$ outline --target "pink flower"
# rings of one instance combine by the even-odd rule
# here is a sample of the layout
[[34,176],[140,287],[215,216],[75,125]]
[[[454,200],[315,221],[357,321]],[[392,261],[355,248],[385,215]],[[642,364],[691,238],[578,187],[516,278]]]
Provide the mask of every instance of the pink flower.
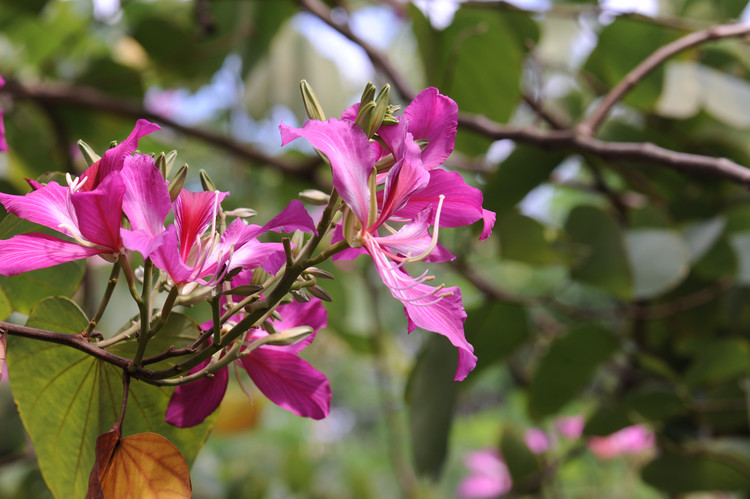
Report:
[[546,433],[542,430],[538,428],[531,428],[525,431],[524,440],[529,450],[536,454],[541,454],[550,449],[550,441]]
[[499,453],[496,449],[486,449],[467,453],[464,459],[465,464],[471,474],[463,479],[457,488],[456,495],[462,499],[489,499],[501,496],[509,492],[512,487],[512,480],[507,467]]
[[648,429],[642,425],[635,425],[624,428],[606,437],[591,437],[588,442],[589,449],[600,459],[611,459],[629,454],[637,454],[653,448],[654,444],[654,434]]
[[[310,120],[300,130],[280,124],[282,146],[302,136],[327,156],[332,166],[334,187],[348,207],[343,220],[340,236],[345,238],[353,249],[346,252],[346,256],[353,256],[364,251],[370,255],[381,278],[394,296],[404,304],[409,332],[418,327],[446,336],[458,349],[459,357],[455,380],[462,380],[477,365],[473,348],[465,339],[463,325],[466,315],[463,308],[460,291],[457,287],[431,286],[424,284],[433,278],[425,273],[415,278],[404,270],[404,264],[419,261],[445,261],[454,257],[437,243],[438,229],[441,225],[444,212],[453,226],[471,223],[483,217],[480,193],[473,197],[469,195],[470,188],[447,172],[432,169],[449,154],[453,146],[453,135],[440,135],[441,126],[429,125],[452,119],[449,111],[440,106],[432,106],[430,114],[422,102],[425,95],[435,97],[438,91],[427,89],[408,107],[414,111],[414,116],[390,127],[381,127],[383,139],[395,161],[389,171],[378,178],[375,171],[376,160],[384,154],[380,145],[370,141],[363,131],[348,119]],[[410,129],[421,131],[433,139],[423,153],[415,142]],[[404,223],[399,230],[391,229],[392,223]],[[376,192],[375,184],[383,183],[383,189]],[[436,226],[431,236],[428,230],[430,225]],[[417,115],[428,114],[421,122]],[[429,162],[426,166],[423,157]]]
[[110,150],[79,179],[68,178],[68,186],[64,187],[53,181],[45,185],[29,181],[34,190],[23,196],[0,193],[0,201],[10,213],[54,230],[73,239],[73,241],[39,233],[21,234],[0,242],[0,275],[13,275],[96,255],[114,262],[123,247],[120,231],[121,219],[126,188],[121,171],[126,161],[136,161],[130,154],[135,150],[139,138],[159,127],[144,120],[140,120],[127,140]]
[[[284,346],[262,345],[236,361],[245,370],[256,385],[267,398],[279,406],[299,416],[322,420],[330,411],[331,388],[326,377],[297,355],[313,341],[316,332],[327,324],[326,311],[318,299],[303,304],[295,303],[280,306],[277,310],[283,319],[271,322],[278,331],[305,324],[313,329],[313,334],[298,343]],[[169,402],[165,420],[170,424],[180,427],[190,427],[201,423],[209,415],[217,409],[225,393],[228,383],[228,368],[224,367],[217,371],[212,378],[205,378],[177,387]],[[244,340],[249,343],[269,333],[256,329],[248,332]],[[206,366],[210,361],[206,361],[190,371],[196,372]]]
[[578,415],[562,417],[555,420],[554,424],[559,433],[564,437],[573,440],[577,440],[582,434],[585,424],[584,416]]

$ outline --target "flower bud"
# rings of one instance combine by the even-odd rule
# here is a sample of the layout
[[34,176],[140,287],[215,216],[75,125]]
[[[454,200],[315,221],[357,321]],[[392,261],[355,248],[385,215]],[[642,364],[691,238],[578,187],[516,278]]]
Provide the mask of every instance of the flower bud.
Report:
[[365,87],[362,94],[360,101],[360,107],[369,102],[372,102],[375,96],[376,92],[376,87],[372,82],[368,82]]
[[177,199],[184,185],[186,178],[188,170],[188,164],[183,164],[182,166],[175,175],[169,183],[169,191],[170,199],[173,203]]
[[78,140],[77,144],[87,166],[88,168],[95,163],[100,159],[100,156],[94,152],[92,148],[85,142],[82,140]]
[[309,118],[315,120],[325,121],[325,114],[312,88],[307,81],[303,79],[300,82],[300,88],[306,113]]
[[330,195],[316,189],[306,189],[300,192],[299,191],[299,196],[302,200],[314,205],[326,205],[330,199]]
[[201,184],[205,192],[206,191],[214,192],[217,190],[213,182],[205,170],[201,169],[199,173]]
[[304,339],[313,333],[313,328],[309,326],[298,326],[274,333],[262,339],[267,339],[263,344],[270,345],[286,346],[294,344]]

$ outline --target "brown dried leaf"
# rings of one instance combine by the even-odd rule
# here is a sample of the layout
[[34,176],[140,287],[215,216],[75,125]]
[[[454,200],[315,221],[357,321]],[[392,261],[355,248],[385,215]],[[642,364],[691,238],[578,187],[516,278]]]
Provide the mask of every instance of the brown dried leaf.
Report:
[[[88,497],[105,499],[114,498],[160,498],[177,499],[191,497],[191,485],[188,465],[181,453],[168,439],[156,433],[142,433],[128,436],[117,441],[111,446],[111,432],[100,436],[97,442],[97,459],[92,472]],[[98,470],[98,481],[92,476]]]

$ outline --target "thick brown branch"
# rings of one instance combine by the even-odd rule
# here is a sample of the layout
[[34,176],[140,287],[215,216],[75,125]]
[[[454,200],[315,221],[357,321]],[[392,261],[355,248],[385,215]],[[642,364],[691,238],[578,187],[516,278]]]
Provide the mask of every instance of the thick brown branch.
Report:
[[535,129],[524,129],[506,126],[495,123],[483,116],[475,115],[461,114],[458,119],[461,125],[496,140],[509,139],[545,148],[567,149],[575,152],[588,154],[606,159],[629,160],[663,165],[684,173],[708,175],[725,179],[750,188],[750,170],[728,159],[678,152],[666,149],[651,143],[608,142],[575,133],[573,130],[547,131]]
[[316,158],[304,163],[295,163],[263,154],[249,146],[235,141],[227,137],[209,131],[183,125],[167,117],[148,111],[139,103],[105,95],[95,89],[64,85],[22,85],[18,82],[8,81],[5,87],[0,91],[8,93],[15,98],[32,100],[43,106],[56,105],[71,105],[93,109],[135,119],[143,118],[159,123],[179,132],[219,147],[240,158],[248,160],[261,166],[270,166],[288,174],[318,183],[315,177],[315,166],[321,162]]
[[705,42],[727,38],[745,36],[750,34],[750,26],[746,25],[731,24],[714,26],[704,30],[692,33],[661,47],[634,68],[608,93],[587,119],[578,126],[579,132],[584,135],[593,136],[597,129],[614,105],[619,101],[648,74],[675,54]]
[[131,360],[113,354],[90,343],[83,337],[79,335],[61,333],[14,324],[0,321],[0,333],[17,336],[54,343],[71,347],[99,359],[121,368],[127,368]]

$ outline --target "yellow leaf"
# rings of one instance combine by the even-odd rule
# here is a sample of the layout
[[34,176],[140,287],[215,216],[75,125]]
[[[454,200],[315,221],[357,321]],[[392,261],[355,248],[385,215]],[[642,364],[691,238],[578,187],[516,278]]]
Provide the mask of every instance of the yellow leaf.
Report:
[[[156,433],[140,433],[117,440],[114,431],[100,436],[97,442],[97,457],[89,484],[90,488],[87,497],[109,499],[134,499],[165,498],[170,499],[189,498],[191,494],[191,485],[188,465],[179,450],[166,438]],[[98,473],[98,484],[95,478]]]

